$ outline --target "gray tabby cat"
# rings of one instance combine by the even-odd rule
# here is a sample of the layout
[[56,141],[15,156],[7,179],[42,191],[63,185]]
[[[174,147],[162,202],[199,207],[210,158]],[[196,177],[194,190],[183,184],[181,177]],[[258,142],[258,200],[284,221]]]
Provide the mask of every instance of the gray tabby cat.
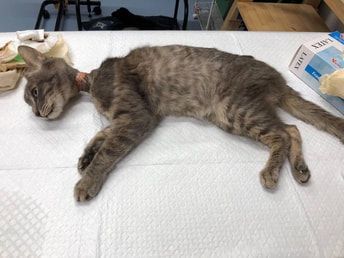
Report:
[[242,56],[231,54],[208,48],[201,48],[173,45],[173,46],[137,48],[124,57],[106,59],[99,68],[94,70],[89,74],[82,73],[66,64],[63,59],[47,58],[35,50],[28,47],[19,47],[19,52],[28,65],[25,75],[27,82],[24,98],[37,116],[55,119],[61,114],[66,103],[81,91],[90,92],[98,111],[108,118],[111,124],[96,134],[87,146],[78,163],[78,170],[82,177],[75,187],[74,192],[76,201],[86,201],[97,195],[109,173],[117,163],[145,138],[165,116],[188,116],[209,121],[229,133],[245,136],[263,143],[270,149],[270,156],[260,175],[260,181],[265,188],[272,189],[276,187],[282,163],[288,158],[294,178],[300,183],[306,183],[310,177],[310,172],[304,160],[301,147],[301,139],[297,126],[284,124],[276,114],[276,108],[281,108],[303,121],[329,133],[338,138],[344,143],[344,119],[333,116],[314,104],[303,99],[291,88],[277,71],[268,65],[249,56]]

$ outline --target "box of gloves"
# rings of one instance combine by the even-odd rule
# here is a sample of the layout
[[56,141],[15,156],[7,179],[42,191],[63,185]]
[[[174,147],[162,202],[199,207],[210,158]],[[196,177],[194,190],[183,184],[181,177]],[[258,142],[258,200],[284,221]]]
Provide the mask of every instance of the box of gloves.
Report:
[[319,94],[339,111],[344,115],[344,33],[334,32],[313,40],[300,46],[293,58],[289,66],[289,70],[293,73]]

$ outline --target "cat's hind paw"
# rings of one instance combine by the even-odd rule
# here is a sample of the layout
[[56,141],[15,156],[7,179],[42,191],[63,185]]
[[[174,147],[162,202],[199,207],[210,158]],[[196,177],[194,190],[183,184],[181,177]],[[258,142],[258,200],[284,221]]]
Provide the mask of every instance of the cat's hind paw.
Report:
[[311,176],[310,172],[307,166],[303,160],[301,161],[293,167],[291,168],[292,170],[292,174],[294,178],[298,183],[303,184],[308,182]]
[[268,190],[274,190],[277,186],[278,179],[279,175],[277,171],[277,173],[272,171],[269,169],[265,169],[261,171],[260,176],[260,181],[263,187]]

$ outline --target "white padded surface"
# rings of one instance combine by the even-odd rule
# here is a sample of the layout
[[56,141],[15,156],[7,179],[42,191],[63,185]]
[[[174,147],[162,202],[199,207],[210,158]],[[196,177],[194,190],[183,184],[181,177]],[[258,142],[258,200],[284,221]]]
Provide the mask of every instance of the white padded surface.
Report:
[[[297,125],[303,138],[304,155],[312,173],[311,182],[306,186],[300,186],[292,178],[288,164],[283,167],[277,191],[273,193],[263,191],[258,176],[268,157],[268,150],[252,140],[227,134],[210,124],[186,118],[168,118],[162,122],[153,135],[122,161],[111,175],[97,198],[86,204],[76,204],[73,199],[73,188],[79,177],[76,168],[77,160],[88,141],[107,122],[97,114],[86,94],[77,100],[60,120],[51,122],[41,120],[35,117],[23,100],[23,81],[18,90],[0,95],[0,257],[118,257],[179,256],[286,257],[344,257],[344,190],[343,171],[344,149],[342,144],[333,137],[299,121],[287,114],[281,112],[281,117],[288,123]],[[295,51],[301,43],[319,35],[314,33],[308,33],[176,32],[74,32],[63,34],[70,47],[73,60],[77,69],[88,71],[97,67],[105,57],[125,55],[133,47],[146,45],[184,44],[197,46],[214,47],[233,53],[252,55],[270,64],[283,73],[290,86],[298,90],[308,99],[317,103],[334,114],[339,115],[337,111],[288,71],[287,67]],[[15,34],[0,34],[1,42]]]

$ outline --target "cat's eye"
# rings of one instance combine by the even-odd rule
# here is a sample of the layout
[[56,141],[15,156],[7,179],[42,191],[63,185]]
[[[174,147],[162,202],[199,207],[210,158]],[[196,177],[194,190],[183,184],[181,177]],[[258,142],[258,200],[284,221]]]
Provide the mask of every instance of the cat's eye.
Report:
[[32,91],[32,93],[33,97],[37,98],[38,94],[38,90],[36,86]]

